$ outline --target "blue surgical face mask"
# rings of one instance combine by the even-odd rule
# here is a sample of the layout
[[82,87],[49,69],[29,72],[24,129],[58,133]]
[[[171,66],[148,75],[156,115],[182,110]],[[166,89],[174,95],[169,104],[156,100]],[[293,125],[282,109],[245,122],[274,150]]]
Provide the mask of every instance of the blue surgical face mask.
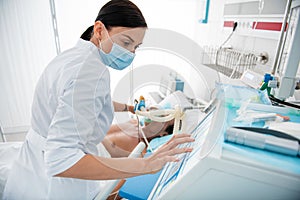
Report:
[[135,56],[135,54],[131,52],[117,44],[113,42],[111,43],[113,43],[111,51],[109,53],[105,53],[102,49],[100,41],[99,40],[100,48],[99,50],[100,56],[104,64],[114,69],[118,70],[122,70],[129,66],[132,62]]

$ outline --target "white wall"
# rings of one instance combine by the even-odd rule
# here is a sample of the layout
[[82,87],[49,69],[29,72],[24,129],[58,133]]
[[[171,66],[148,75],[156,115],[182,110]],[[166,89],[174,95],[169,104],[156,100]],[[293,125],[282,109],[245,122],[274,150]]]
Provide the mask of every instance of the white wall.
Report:
[[58,33],[60,38],[61,50],[63,51],[70,48],[74,46],[82,34],[89,26],[93,25],[98,13],[100,9],[108,0],[66,0],[60,1],[62,0],[55,0],[56,13],[57,15]]
[[207,24],[203,23],[199,23],[195,24],[195,40],[202,46],[209,45],[213,46],[217,46],[221,44],[226,38],[226,34],[229,32],[223,29],[223,10],[225,1],[221,0],[210,0],[210,6],[209,11],[208,22]]
[[[199,0],[150,0],[152,1],[144,0],[132,0],[140,9],[143,13],[149,28],[163,28],[179,32],[191,38],[195,38],[195,30],[197,23],[197,17],[201,15],[201,10],[196,8],[199,4]],[[66,0],[62,1],[55,1],[58,23],[58,28],[61,46],[62,51],[74,46],[74,45],[80,36],[86,29],[88,27],[93,24],[101,7],[108,1],[106,0],[76,0],[78,1],[70,0]]]
[[31,112],[30,107],[32,101],[35,85],[41,73],[49,61],[56,55],[51,18],[50,13],[49,1],[29,0],[24,1],[18,0],[0,0],[0,42],[1,46],[0,51],[0,120],[1,126],[5,128],[10,127],[16,127],[29,125]]

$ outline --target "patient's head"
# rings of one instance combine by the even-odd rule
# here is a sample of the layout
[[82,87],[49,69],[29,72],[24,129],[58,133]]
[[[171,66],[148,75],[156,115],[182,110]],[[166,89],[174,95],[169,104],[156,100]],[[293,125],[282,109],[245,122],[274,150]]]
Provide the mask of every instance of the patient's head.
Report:
[[170,120],[172,121],[164,122],[157,122],[153,121],[148,124],[142,128],[142,130],[147,138],[150,140],[157,137],[160,137],[171,134],[173,133],[174,121],[175,120]]

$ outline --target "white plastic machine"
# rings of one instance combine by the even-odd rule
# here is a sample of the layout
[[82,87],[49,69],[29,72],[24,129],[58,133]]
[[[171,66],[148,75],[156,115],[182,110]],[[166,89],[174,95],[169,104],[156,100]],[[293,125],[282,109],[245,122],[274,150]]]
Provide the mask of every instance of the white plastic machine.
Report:
[[[148,199],[231,199],[252,199],[299,199],[300,195],[300,158],[281,155],[280,156],[288,161],[281,161],[272,157],[266,152],[259,150],[251,150],[252,152],[238,148],[233,145],[227,144],[223,142],[223,135],[227,118],[227,112],[225,106],[218,100],[216,107],[209,112],[196,129],[192,133],[196,140],[193,144],[194,150],[189,154],[182,155],[181,161],[177,163],[169,163],[163,170]],[[288,162],[296,159],[296,163]],[[259,156],[262,152],[263,156]]]

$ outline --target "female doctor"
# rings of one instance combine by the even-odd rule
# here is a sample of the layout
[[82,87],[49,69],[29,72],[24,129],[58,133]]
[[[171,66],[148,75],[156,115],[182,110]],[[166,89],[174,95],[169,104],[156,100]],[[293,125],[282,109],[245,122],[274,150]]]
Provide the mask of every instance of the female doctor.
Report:
[[107,179],[119,179],[151,173],[158,171],[168,162],[177,162],[176,154],[190,152],[192,148],[177,148],[178,144],[195,141],[187,134],[180,134],[174,137],[148,158],[111,158],[109,153],[101,143],[109,129],[113,118],[114,111],[121,111],[125,108],[118,103],[112,103],[110,91],[110,77],[108,67],[121,70],[129,66],[135,55],[135,50],[142,42],[147,26],[144,18],[138,7],[128,0],[112,0],[102,7],[95,21],[93,28],[88,29],[85,34],[90,34],[90,41],[79,39],[78,43],[72,48],[62,53],[52,60],[46,68],[40,78],[37,85],[32,106],[32,113],[31,128],[22,147],[18,158],[13,165],[7,181],[4,193],[4,199],[93,199],[105,185]]

